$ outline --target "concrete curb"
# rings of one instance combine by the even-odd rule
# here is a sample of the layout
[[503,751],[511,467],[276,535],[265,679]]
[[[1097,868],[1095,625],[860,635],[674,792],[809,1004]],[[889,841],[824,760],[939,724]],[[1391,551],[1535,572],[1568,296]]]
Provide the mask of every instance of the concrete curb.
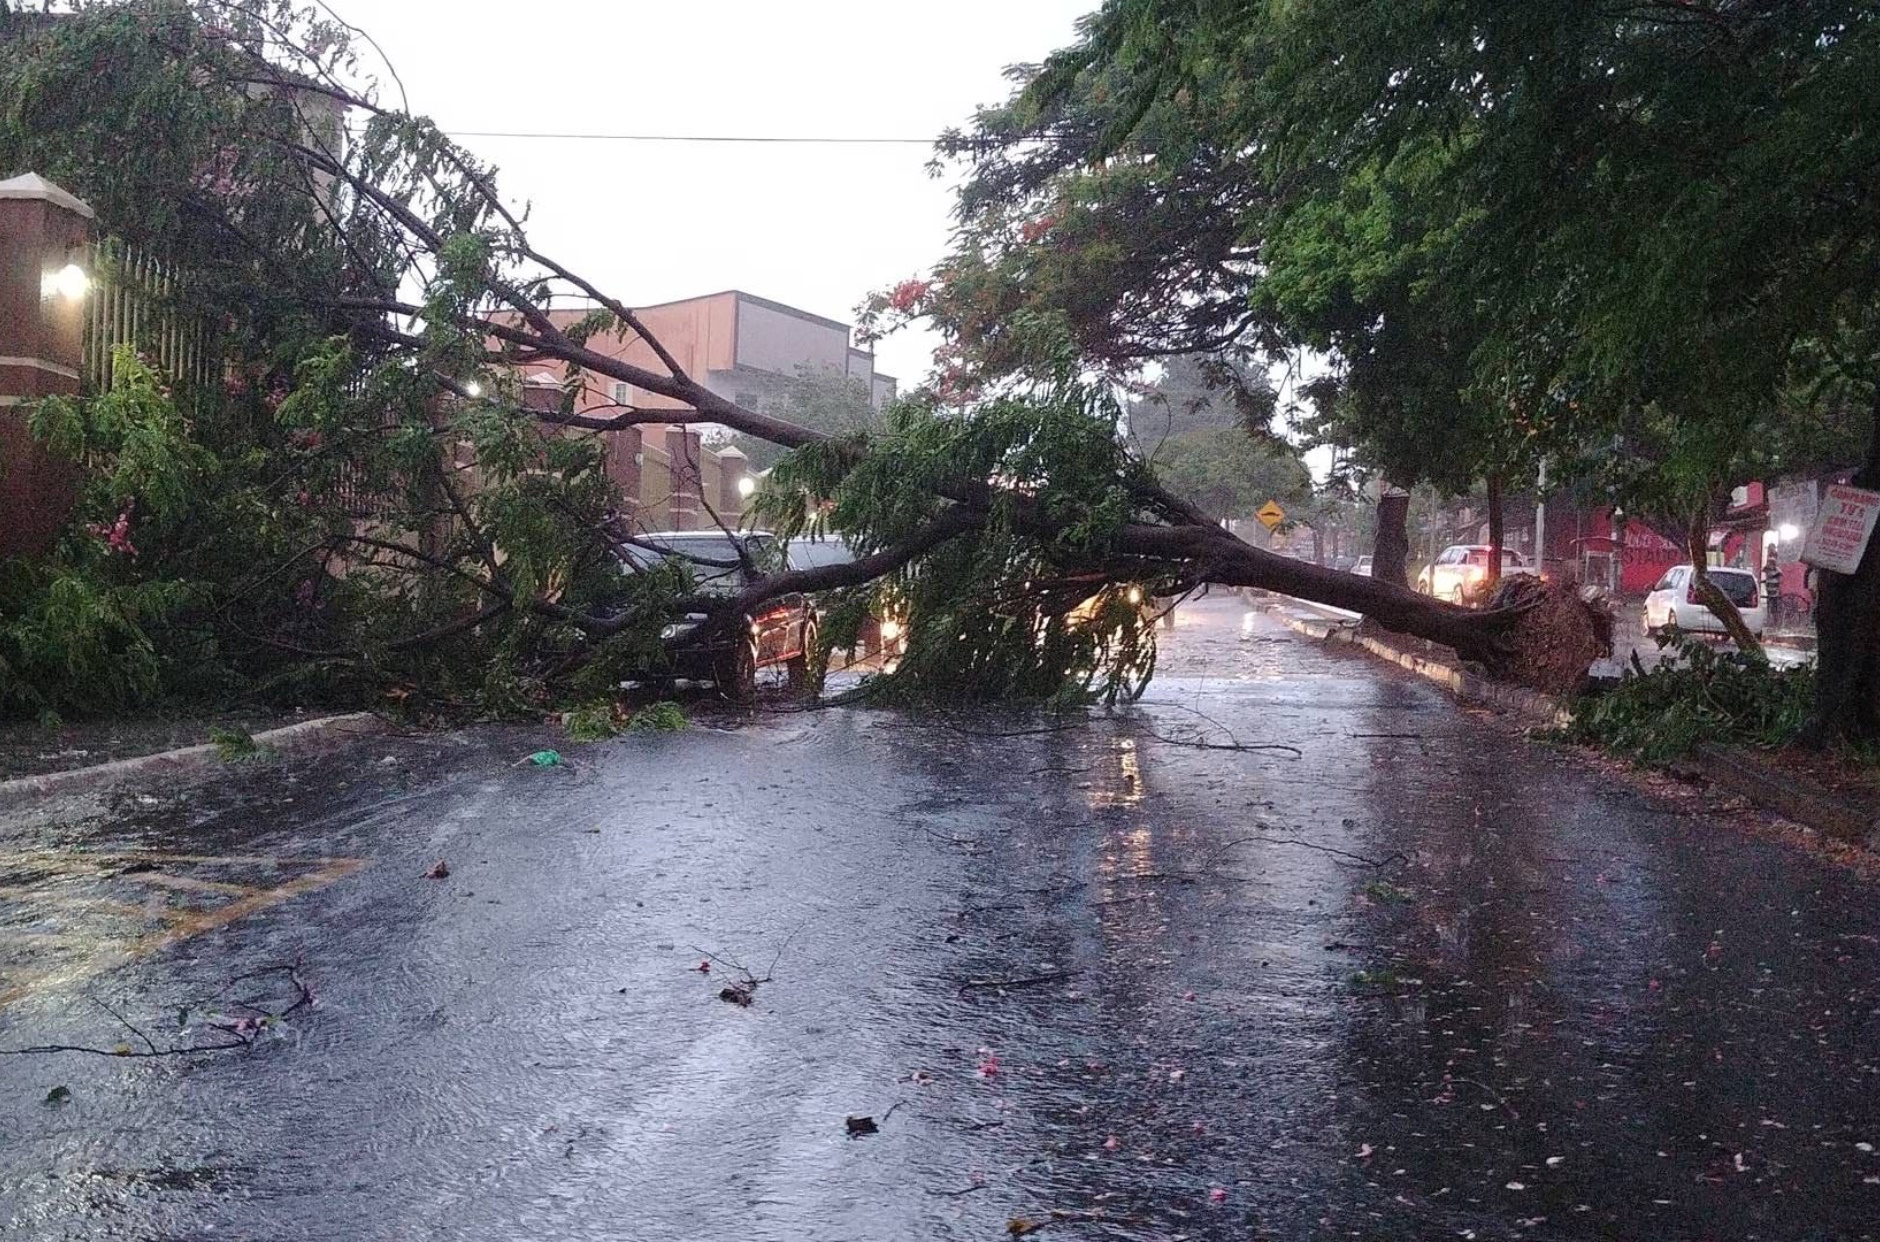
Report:
[[1779,769],[1750,750],[1704,742],[1672,766],[1750,799],[1761,807],[1828,836],[1870,850],[1880,850],[1880,827],[1868,813],[1819,786],[1798,780],[1796,774]]
[[1561,700],[1526,688],[1502,684],[1456,664],[1408,652],[1378,637],[1358,634],[1354,622],[1330,618],[1300,617],[1281,608],[1272,610],[1288,628],[1308,637],[1352,644],[1437,684],[1461,700],[1473,702],[1554,727],[1563,727],[1571,722],[1571,713]]
[[[1752,800],[1762,808],[1835,839],[1880,853],[1880,824],[1857,807],[1815,784],[1799,782],[1796,774],[1778,769],[1748,749],[1705,743],[1672,767]],[[1497,683],[1455,665],[1406,652],[1381,639],[1357,634],[1353,622],[1327,617],[1302,617],[1274,605],[1271,610],[1289,629],[1312,638],[1353,644],[1444,687],[1458,699],[1478,703],[1562,728],[1571,723],[1572,713],[1562,701],[1524,688]]]
[[[194,746],[87,767],[0,781],[0,809],[59,795],[95,793],[136,780],[160,776],[167,782],[202,780],[230,768],[213,743]],[[360,712],[312,719],[254,735],[255,744],[282,755],[314,753],[384,731],[386,723],[374,713]]]

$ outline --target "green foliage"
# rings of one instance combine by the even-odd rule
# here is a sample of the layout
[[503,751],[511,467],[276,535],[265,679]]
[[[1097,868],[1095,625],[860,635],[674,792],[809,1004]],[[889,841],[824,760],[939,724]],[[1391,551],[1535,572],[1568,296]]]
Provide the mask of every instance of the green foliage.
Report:
[[689,721],[683,709],[679,704],[669,701],[662,701],[644,706],[634,713],[627,725],[628,732],[638,734],[661,733],[682,731],[689,728]]
[[0,561],[0,716],[79,716],[137,708],[151,702],[163,690],[172,661],[151,636],[196,598],[192,587],[172,581],[108,582],[66,565],[39,566],[17,561]]
[[[831,368],[804,365],[774,390],[758,396],[744,395],[742,403],[748,408],[783,419],[791,423],[842,438],[850,438],[876,430],[882,421],[867,385]],[[751,471],[760,472],[770,469],[785,453],[780,447],[749,435],[732,436],[731,443],[746,455]]]
[[268,753],[246,729],[217,726],[210,730],[210,742],[215,746],[219,758],[224,762],[235,762],[263,757]]
[[[278,82],[356,83],[359,45],[350,29],[279,0],[125,0],[44,19],[0,9],[0,169],[41,171],[94,204],[103,231],[134,244],[171,273],[148,318],[147,330],[188,329],[212,362],[206,384],[168,373],[129,343],[116,354],[110,391],[45,401],[32,411],[32,432],[75,469],[80,498],[52,556],[0,566],[0,714],[92,713],[248,698],[371,702],[388,689],[406,706],[509,716],[605,694],[623,663],[658,651],[659,602],[683,588],[673,575],[649,574],[624,583],[601,530],[601,516],[620,505],[594,436],[564,434],[517,408],[514,380],[487,369],[486,337],[463,318],[500,287],[536,283],[519,271],[520,236],[483,191],[490,173],[448,145],[429,123],[397,112],[360,110],[358,132],[337,145],[340,110],[322,95]],[[425,313],[411,333],[394,332],[384,313],[348,307],[410,295]],[[438,375],[480,382],[483,399],[441,399]],[[625,614],[630,620],[603,634],[568,619]],[[578,336],[618,327],[595,315]]]
[[812,445],[781,460],[758,503],[756,521],[790,537],[818,523],[842,532],[862,555],[892,548],[915,536],[947,508],[946,496],[985,499],[992,517],[984,530],[956,538],[865,587],[843,593],[825,624],[825,641],[848,645],[866,615],[901,618],[908,646],[894,673],[877,678],[871,688],[884,701],[949,703],[1002,699],[1060,704],[1123,700],[1139,694],[1154,669],[1154,632],[1140,600],[1172,591],[1165,566],[1135,567],[1112,554],[1116,533],[1140,513],[1139,491],[1152,477],[1117,441],[1119,410],[1106,395],[1071,383],[1032,395],[1000,397],[954,415],[914,401],[890,409],[883,432],[861,443]]
[[1375,880],[1366,884],[1363,890],[1366,896],[1375,901],[1386,904],[1406,904],[1414,900],[1414,896],[1410,891],[1388,881]]
[[1618,686],[1586,697],[1576,704],[1573,722],[1564,733],[1568,740],[1590,744],[1650,763],[1662,763],[1682,755],[1702,741],[1770,747],[1786,743],[1805,722],[1813,701],[1813,670],[1808,667],[1777,668],[1764,659],[1737,652],[1721,653],[1689,636],[1675,639],[1664,661],[1643,675],[1629,669]]
[[1192,431],[1167,438],[1161,445],[1153,466],[1165,486],[1219,518],[1247,518],[1268,501],[1275,500],[1291,511],[1312,494],[1311,474],[1296,455],[1256,441],[1238,427]]
[[563,713],[562,724],[570,740],[579,743],[601,741],[617,736],[622,730],[617,701],[610,699],[603,699],[581,705]]

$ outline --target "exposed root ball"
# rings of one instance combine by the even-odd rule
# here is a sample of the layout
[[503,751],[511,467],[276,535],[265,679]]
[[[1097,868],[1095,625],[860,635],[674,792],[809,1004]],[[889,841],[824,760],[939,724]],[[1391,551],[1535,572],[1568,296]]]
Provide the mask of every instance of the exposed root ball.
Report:
[[1564,695],[1579,689],[1592,662],[1612,653],[1613,615],[1603,601],[1587,599],[1563,585],[1546,583],[1528,574],[1504,578],[1489,604],[1489,609],[1521,609],[1507,632],[1505,653],[1490,671],[1548,694]]

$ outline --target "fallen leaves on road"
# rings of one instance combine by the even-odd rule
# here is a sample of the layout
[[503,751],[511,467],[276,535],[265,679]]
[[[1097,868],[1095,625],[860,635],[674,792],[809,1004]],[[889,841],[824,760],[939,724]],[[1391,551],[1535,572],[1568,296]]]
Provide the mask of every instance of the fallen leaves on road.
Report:
[[44,1098],[43,1103],[46,1107],[55,1108],[60,1107],[69,1102],[72,1097],[72,1093],[68,1087],[61,1085],[50,1089]]
[[447,878],[450,874],[450,869],[445,859],[439,858],[424,874],[424,878],[436,880]]
[[1044,1218],[1011,1217],[1007,1224],[1007,1234],[1015,1237],[1026,1236],[1054,1225],[1077,1222],[1090,1223],[1135,1224],[1145,1223],[1139,1218],[1113,1216],[1100,1209],[1082,1210],[1053,1209]]

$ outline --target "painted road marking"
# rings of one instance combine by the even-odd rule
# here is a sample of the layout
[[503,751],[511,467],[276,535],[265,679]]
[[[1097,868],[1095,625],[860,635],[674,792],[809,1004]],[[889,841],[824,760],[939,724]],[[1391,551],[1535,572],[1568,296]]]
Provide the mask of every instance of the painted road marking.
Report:
[[[323,856],[217,855],[146,851],[82,852],[0,852],[0,1010],[43,988],[69,985],[247,917],[355,874],[368,864],[365,859]],[[244,884],[216,877],[231,868],[272,872],[275,884]]]

